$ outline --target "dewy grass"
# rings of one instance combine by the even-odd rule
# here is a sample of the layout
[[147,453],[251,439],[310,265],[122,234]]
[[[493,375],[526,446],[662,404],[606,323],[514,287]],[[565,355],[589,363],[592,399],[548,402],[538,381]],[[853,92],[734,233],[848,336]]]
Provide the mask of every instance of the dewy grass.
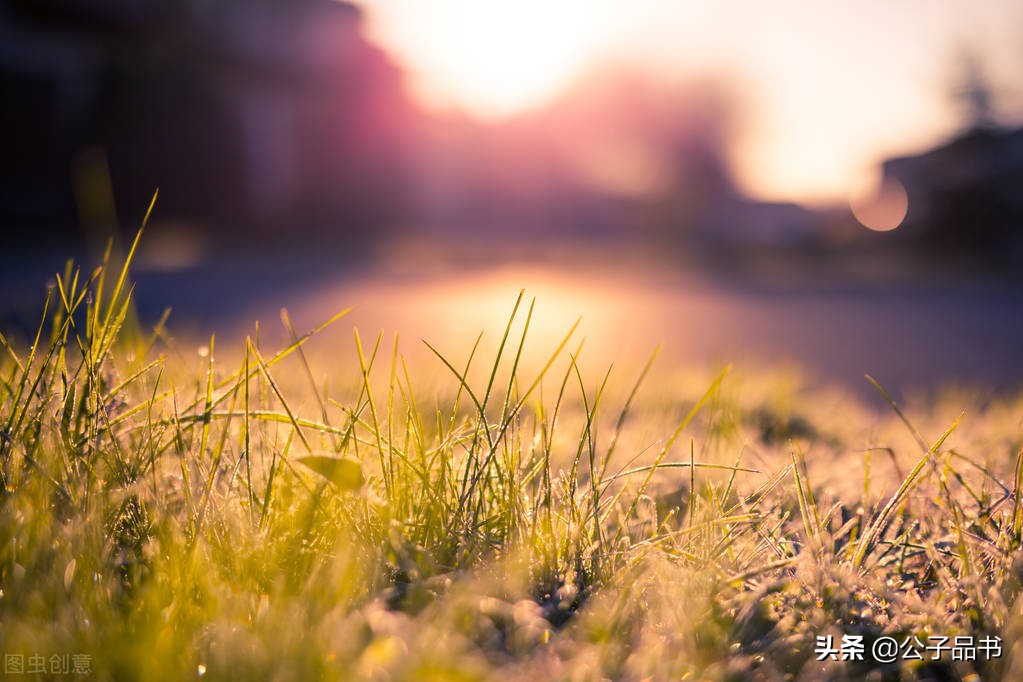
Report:
[[[976,679],[1021,679],[1023,664],[1019,650],[1023,464],[1020,399],[1006,398],[944,428],[938,406],[910,420],[899,406],[888,419],[860,410],[830,412],[824,401],[741,396],[741,380],[725,373],[697,390],[645,368],[619,403],[611,371],[593,378],[583,370],[573,324],[532,376],[523,371],[532,306],[520,293],[494,358],[482,368],[478,341],[467,359],[453,359],[428,344],[449,379],[447,387],[420,383],[394,344],[356,342],[357,383],[334,395],[318,384],[307,342],[346,313],[301,336],[283,315],[290,343],[269,353],[255,335],[241,344],[235,367],[220,364],[224,341],[210,338],[198,373],[172,358],[162,321],[150,335],[133,322],[129,267],[135,244],[119,268],[110,254],[89,275],[69,266],[48,294],[37,331],[24,347],[0,335],[0,653],[7,673],[50,677],[86,673],[94,679],[547,679]],[[1002,656],[871,659],[871,645],[883,638],[927,643],[931,637],[1002,638]],[[861,660],[820,660],[820,638],[862,637],[868,655]],[[929,447],[915,426],[944,431]],[[860,456],[871,451],[891,452],[892,465]]]

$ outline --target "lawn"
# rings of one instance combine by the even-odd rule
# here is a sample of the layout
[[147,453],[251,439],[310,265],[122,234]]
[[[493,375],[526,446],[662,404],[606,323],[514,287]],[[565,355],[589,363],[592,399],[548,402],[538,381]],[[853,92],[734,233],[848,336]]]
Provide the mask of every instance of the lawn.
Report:
[[34,339],[0,338],[0,649],[9,678],[144,679],[453,679],[709,679],[1023,679],[1020,650],[1023,517],[1023,396],[980,401],[974,393],[952,392],[878,410],[842,392],[807,391],[777,378],[744,374],[741,367],[697,378],[652,361],[632,376],[588,365],[570,318],[561,344],[536,349],[529,341],[530,299],[522,294],[511,306],[506,334],[460,358],[427,344],[433,363],[407,364],[397,341],[356,335],[354,357],[308,352],[307,340],[347,322],[343,312],[304,334],[282,318],[291,342],[267,349],[257,332],[230,345],[214,338],[191,343],[173,338],[164,323],[144,329],[133,314],[129,268],[133,248],[121,262],[109,254],[94,271],[68,266],[49,291]]

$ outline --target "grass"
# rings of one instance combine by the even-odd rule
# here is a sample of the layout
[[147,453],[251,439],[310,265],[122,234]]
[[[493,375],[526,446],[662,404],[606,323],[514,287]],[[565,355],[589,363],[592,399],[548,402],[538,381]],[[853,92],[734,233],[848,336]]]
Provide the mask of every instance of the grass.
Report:
[[[50,290],[33,340],[0,339],[0,652],[21,655],[83,654],[95,679],[722,679],[1022,679],[1019,545],[1023,539],[1023,400],[1014,397],[975,406],[962,394],[951,412],[947,400],[879,415],[843,396],[808,395],[724,372],[696,392],[648,363],[634,383],[585,372],[572,325],[561,343],[525,370],[532,305],[520,294],[494,356],[484,360],[479,339],[467,358],[455,359],[428,345],[447,379],[422,381],[394,345],[356,338],[351,365],[328,357],[332,373],[354,367],[354,384],[332,396],[318,383],[306,342],[327,326],[344,322],[344,312],[303,336],[283,317],[290,343],[268,352],[255,334],[221,362],[222,343],[209,339],[200,368],[178,356],[163,323],[147,332],[133,319],[128,269],[134,245],[120,268],[109,254],[91,274],[68,266]],[[880,638],[1001,636],[1003,657],[970,661],[816,661],[817,636]]]

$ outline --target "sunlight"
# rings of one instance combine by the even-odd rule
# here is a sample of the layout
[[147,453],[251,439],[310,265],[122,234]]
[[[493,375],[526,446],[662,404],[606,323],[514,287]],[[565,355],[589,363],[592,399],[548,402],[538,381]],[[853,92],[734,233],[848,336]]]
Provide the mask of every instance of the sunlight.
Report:
[[514,3],[473,2],[469,0],[448,0],[421,27],[430,38],[421,37],[418,61],[424,78],[414,78],[413,86],[425,100],[436,106],[454,105],[482,118],[499,119],[540,105],[554,96],[574,78],[587,61],[596,42],[593,27],[594,9],[580,0],[524,0]]

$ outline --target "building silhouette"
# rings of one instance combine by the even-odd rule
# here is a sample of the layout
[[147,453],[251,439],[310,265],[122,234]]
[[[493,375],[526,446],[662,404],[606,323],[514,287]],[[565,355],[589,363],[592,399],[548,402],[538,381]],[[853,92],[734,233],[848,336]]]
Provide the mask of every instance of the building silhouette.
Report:
[[415,114],[401,87],[401,75],[382,52],[362,36],[362,14],[353,4],[326,0],[22,0],[0,8],[0,90],[3,94],[0,173],[0,218],[6,238],[44,229],[55,235],[78,236],[91,190],[90,175],[108,175],[124,229],[133,230],[155,188],[160,187],[160,217],[190,222],[217,235],[238,234],[271,240],[284,234],[313,234],[347,240],[367,235],[396,219],[402,205],[406,141]]
[[902,226],[891,235],[897,241],[929,256],[997,267],[1023,264],[1023,129],[1006,129],[979,124],[944,144],[920,154],[886,160],[882,167],[884,177],[901,183],[906,191],[909,206]]

